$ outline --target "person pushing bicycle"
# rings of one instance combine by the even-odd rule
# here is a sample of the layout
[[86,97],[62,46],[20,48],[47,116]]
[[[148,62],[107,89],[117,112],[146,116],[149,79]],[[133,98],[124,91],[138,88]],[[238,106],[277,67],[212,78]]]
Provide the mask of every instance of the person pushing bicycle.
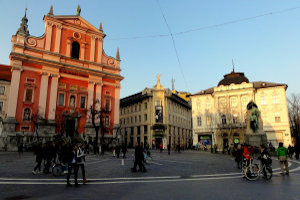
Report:
[[245,144],[244,147],[243,156],[246,161],[246,166],[248,166],[250,162],[251,158],[251,155],[253,151],[253,147],[252,149],[251,146],[247,144]]
[[260,151],[261,153],[259,158],[261,161],[262,165],[269,165],[271,161],[271,156],[268,151],[266,147],[264,146],[266,145],[261,144],[260,147]]

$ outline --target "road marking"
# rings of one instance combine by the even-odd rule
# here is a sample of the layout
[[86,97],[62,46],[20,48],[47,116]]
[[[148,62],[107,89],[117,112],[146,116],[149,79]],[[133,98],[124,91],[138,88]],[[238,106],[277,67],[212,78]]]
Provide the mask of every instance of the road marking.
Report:
[[[131,180],[148,179],[177,179],[182,177],[180,176],[165,176],[161,177],[129,177],[111,178],[90,178],[87,180],[99,181],[116,180]],[[40,179],[34,178],[36,179],[28,178],[0,178],[0,180],[17,181],[17,180],[22,181],[57,181],[66,180],[66,178],[54,179]],[[75,179],[71,179],[69,180],[73,180]]]
[[156,162],[151,161],[147,161],[147,163],[159,165],[164,165]]
[[[196,181],[211,180],[230,179],[240,178],[244,176],[234,176],[232,177],[216,177],[198,178],[192,178],[174,179],[167,179],[149,180],[136,180],[120,181],[102,182],[88,182],[87,184],[97,185],[114,184],[118,184],[137,183],[155,183],[166,182],[191,181]],[[0,182],[0,184],[20,185],[35,185],[39,184],[46,185],[44,184],[51,185],[64,185],[67,183],[61,182],[23,182],[19,181],[17,182]]]
[[171,162],[185,164],[192,164],[194,163],[181,161],[167,160],[160,160],[156,159],[159,161],[166,162]]
[[94,164],[104,162],[111,160],[112,159],[103,159],[105,160],[101,160],[93,162],[87,162],[87,164]]

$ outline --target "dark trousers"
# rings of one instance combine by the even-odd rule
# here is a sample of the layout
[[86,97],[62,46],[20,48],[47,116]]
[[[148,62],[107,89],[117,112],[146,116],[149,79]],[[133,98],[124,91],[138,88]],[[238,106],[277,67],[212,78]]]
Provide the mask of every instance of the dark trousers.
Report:
[[37,159],[37,164],[34,169],[35,172],[38,168],[39,170],[40,171],[41,171],[41,167],[42,159]]
[[135,160],[134,164],[133,171],[136,171],[137,164],[139,166],[139,170],[143,172],[147,170],[146,169],[143,163],[143,160]]
[[74,172],[75,185],[78,185],[77,176],[78,178],[78,165],[75,163],[71,163],[70,165],[69,163],[67,178],[67,184],[71,184],[70,183],[69,181],[72,170],[73,168]]
[[81,171],[83,180],[85,180],[86,179],[85,174],[85,168],[84,164],[78,164],[78,171],[80,167],[81,169]]

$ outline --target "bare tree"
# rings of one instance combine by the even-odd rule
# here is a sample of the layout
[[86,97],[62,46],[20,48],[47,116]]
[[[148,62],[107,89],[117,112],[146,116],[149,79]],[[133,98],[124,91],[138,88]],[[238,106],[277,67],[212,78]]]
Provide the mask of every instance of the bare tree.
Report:
[[[110,115],[111,111],[110,107],[111,106],[107,105],[105,107],[101,107],[100,101],[96,99],[96,102],[92,105],[91,106],[89,110],[92,123],[93,126],[95,130],[96,135],[94,143],[94,151],[95,155],[98,151],[99,145],[98,147],[99,134],[100,132],[100,142],[101,148],[104,148],[108,147],[118,136],[118,132],[120,131],[120,127],[119,126],[116,132],[116,135],[109,138],[110,139],[105,140],[105,133],[112,132],[114,129],[114,124],[110,122],[110,120],[105,117]],[[103,153],[103,149],[102,149],[101,153]]]
[[289,99],[288,97],[288,109],[289,117],[291,132],[292,135],[295,139],[295,143],[298,144],[300,143],[300,105],[300,94],[296,94],[294,93],[292,94],[291,95]]

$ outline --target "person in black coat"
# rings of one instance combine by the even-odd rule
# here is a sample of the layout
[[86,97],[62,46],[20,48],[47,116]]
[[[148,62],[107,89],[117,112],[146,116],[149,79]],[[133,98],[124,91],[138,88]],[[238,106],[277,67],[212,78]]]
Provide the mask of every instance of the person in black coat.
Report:
[[139,171],[145,172],[147,171],[144,165],[143,164],[144,156],[143,151],[143,147],[140,147],[142,146],[138,143],[136,143],[135,150],[135,156],[134,167],[132,168],[132,172],[136,172],[136,168],[138,164],[139,168]]
[[[34,150],[34,152],[36,156],[36,160],[37,164],[32,172],[35,176],[36,173],[40,173],[41,171],[41,165],[43,158],[43,153],[42,144],[37,144],[37,145]],[[38,170],[38,171],[35,170],[39,169]]]
[[127,147],[125,143],[122,145],[122,149],[123,157],[124,159],[126,157]]
[[67,183],[67,186],[71,186],[70,181],[69,181],[72,170],[73,168],[74,172],[75,186],[79,186],[77,179],[78,175],[78,171],[77,158],[77,152],[78,148],[76,144],[73,147],[73,148],[68,149],[67,155],[68,165]]

